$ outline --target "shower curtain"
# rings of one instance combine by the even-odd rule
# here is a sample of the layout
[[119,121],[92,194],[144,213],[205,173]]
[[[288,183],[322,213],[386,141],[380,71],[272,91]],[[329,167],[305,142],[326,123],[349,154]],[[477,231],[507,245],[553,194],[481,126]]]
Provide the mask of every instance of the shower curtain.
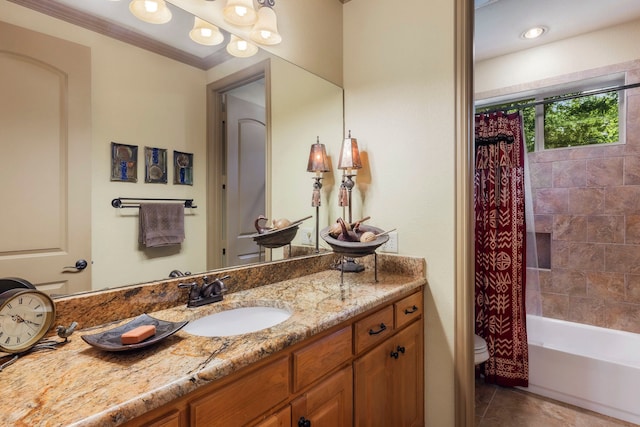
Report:
[[483,366],[485,381],[504,386],[528,386],[528,353],[526,331],[525,294],[525,273],[526,248],[524,174],[524,148],[522,118],[520,113],[497,113],[479,114],[475,116],[475,163],[474,186],[475,230],[475,333],[486,340],[490,358]]

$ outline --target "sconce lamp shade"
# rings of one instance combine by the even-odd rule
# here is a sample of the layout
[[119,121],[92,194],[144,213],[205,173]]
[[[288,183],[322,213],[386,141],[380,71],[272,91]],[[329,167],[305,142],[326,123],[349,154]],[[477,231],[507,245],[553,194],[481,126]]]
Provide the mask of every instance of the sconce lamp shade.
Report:
[[129,7],[131,13],[139,19],[145,22],[155,24],[163,24],[170,21],[172,17],[172,15],[164,0],[134,0],[130,2]]
[[254,24],[257,19],[257,14],[253,6],[253,0],[227,0],[227,2],[223,12],[224,19],[229,23],[240,26],[249,26]]
[[319,143],[319,136],[317,142],[311,145],[307,169],[307,172],[311,172],[322,173],[330,171],[329,164],[324,144]]
[[257,46],[242,39],[234,35],[231,35],[231,40],[227,46],[226,49],[228,53],[236,57],[246,58],[254,55],[259,51]]
[[257,43],[267,45],[274,45],[279,44],[282,40],[282,36],[278,33],[277,24],[277,18],[273,9],[269,7],[261,7],[258,11],[257,20],[250,33],[250,38]]
[[194,41],[200,44],[209,46],[218,45],[224,41],[224,36],[217,27],[195,16],[193,29],[189,33],[190,38]]
[[349,130],[349,136],[343,140],[342,146],[339,159],[338,168],[342,170],[358,169],[362,168],[362,163],[360,157],[359,151],[356,138],[352,138]]

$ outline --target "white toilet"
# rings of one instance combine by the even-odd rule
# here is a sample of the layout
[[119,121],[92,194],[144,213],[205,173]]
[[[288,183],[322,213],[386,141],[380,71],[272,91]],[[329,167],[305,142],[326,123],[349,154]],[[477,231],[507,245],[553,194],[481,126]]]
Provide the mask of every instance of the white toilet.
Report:
[[474,335],[474,362],[476,366],[484,362],[489,359],[489,354],[486,341],[481,337],[477,335]]

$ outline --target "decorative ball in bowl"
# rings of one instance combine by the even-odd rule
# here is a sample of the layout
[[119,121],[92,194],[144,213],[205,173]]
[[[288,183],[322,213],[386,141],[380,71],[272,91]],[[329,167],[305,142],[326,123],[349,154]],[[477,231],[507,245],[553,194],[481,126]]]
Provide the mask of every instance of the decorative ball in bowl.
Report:
[[[320,231],[321,238],[330,245],[335,253],[353,257],[360,257],[373,254],[377,248],[387,242],[389,238],[389,235],[376,236],[376,238],[367,242],[357,242],[340,240],[331,236],[328,230],[332,227],[327,227]],[[360,225],[359,230],[360,235],[366,232],[370,232],[377,235],[385,231],[377,227],[365,225]]]

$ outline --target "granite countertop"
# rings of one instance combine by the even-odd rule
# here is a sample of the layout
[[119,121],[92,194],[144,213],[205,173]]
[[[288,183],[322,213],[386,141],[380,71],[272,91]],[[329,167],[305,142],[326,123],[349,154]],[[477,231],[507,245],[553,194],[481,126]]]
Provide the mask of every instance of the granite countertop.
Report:
[[127,352],[106,352],[88,345],[80,336],[104,331],[124,324],[132,318],[77,331],[70,338],[68,343],[56,350],[41,351],[28,354],[0,372],[4,393],[0,406],[0,424],[16,426],[115,426],[182,396],[200,387],[327,329],[379,305],[410,293],[426,284],[423,271],[413,275],[400,271],[378,271],[378,283],[374,279],[374,273],[370,269],[362,273],[345,275],[342,285],[339,271],[327,270],[279,282],[226,294],[224,301],[197,308],[187,308],[185,304],[149,313],[152,317],[173,322],[191,320],[226,309],[252,305],[276,306],[290,309],[293,313],[289,319],[273,327],[256,332],[237,336],[208,338],[191,335],[182,330],[152,346]]

